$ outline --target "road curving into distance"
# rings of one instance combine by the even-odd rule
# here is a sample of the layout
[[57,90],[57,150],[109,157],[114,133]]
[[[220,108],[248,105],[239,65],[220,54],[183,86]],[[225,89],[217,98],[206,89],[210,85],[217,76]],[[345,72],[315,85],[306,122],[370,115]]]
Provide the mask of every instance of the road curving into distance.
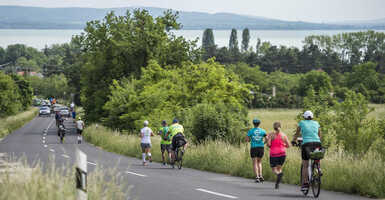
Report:
[[[151,163],[147,166],[142,166],[141,160],[134,158],[127,157],[104,151],[88,143],[77,144],[77,139],[75,125],[71,120],[64,121],[69,133],[66,135],[64,144],[60,144],[57,134],[57,129],[55,125],[55,119],[52,117],[36,117],[35,119],[6,137],[0,143],[0,154],[16,159],[23,157],[27,158],[29,164],[33,164],[40,161],[43,165],[54,161],[56,167],[71,166],[75,160],[75,150],[78,148],[87,154],[88,166],[88,170],[92,172],[95,168],[99,168],[103,170],[113,170],[115,175],[120,177],[125,184],[133,186],[126,190],[131,199],[155,200],[186,200],[209,199],[243,199],[247,200],[286,199],[307,199],[301,194],[299,186],[281,184],[279,190],[274,190],[274,183],[270,182],[255,184],[254,180],[207,172],[185,168],[181,170],[171,168],[167,166],[163,166],[159,163]],[[330,199],[349,200],[367,199],[369,198],[322,190],[319,199],[332,200]]]

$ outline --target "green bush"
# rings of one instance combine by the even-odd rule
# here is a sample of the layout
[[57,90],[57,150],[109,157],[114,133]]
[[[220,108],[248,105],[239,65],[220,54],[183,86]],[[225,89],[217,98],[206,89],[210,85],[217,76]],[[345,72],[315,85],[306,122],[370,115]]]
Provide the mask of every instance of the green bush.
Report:
[[9,76],[0,71],[0,117],[3,117],[15,114],[21,110],[22,110],[22,105],[20,101],[20,94],[18,88],[18,87],[13,79]]
[[214,140],[219,139],[228,141],[232,143],[240,143],[243,138],[239,133],[246,128],[247,118],[247,112],[240,110],[235,110],[223,103],[219,103],[213,104],[204,103],[202,104],[198,104],[188,110],[183,120],[186,134],[192,136],[193,140],[200,143],[201,142],[210,139]]

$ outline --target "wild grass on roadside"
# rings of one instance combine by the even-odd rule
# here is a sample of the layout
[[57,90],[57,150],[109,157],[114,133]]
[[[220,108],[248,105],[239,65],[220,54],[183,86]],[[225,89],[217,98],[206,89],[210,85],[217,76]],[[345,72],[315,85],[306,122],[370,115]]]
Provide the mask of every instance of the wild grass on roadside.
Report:
[[[1,179],[0,190],[0,200],[16,199],[21,200],[75,200],[77,192],[76,190],[74,170],[64,170],[67,169],[74,169],[73,167],[61,168],[57,168],[53,165],[47,170],[43,172],[41,167],[38,166],[32,169],[25,166],[11,171],[6,171],[0,174]],[[112,199],[120,200],[127,199],[125,192],[127,189],[124,184],[120,184],[116,174],[111,174],[114,172],[103,172],[97,168],[94,172],[88,173],[87,187],[88,199],[97,200]],[[106,177],[110,177],[109,180],[106,181]]]
[[[374,154],[370,153],[364,156],[359,157],[355,157],[344,152],[338,149],[329,149],[325,158],[321,163],[324,174],[322,186],[325,189],[349,193],[353,193],[373,197],[385,198],[385,171],[383,168],[385,163]],[[186,152],[184,159],[184,164],[186,167],[250,178],[254,176],[252,171],[251,160],[249,154],[249,146],[245,144],[238,146],[234,146],[224,142],[218,141],[207,141],[206,143],[195,146],[191,146]],[[121,135],[102,126],[97,126],[93,125],[85,129],[85,137],[87,141],[108,151],[114,152],[120,154],[140,158],[140,140],[138,136],[132,135]],[[299,184],[299,174],[301,159],[299,148],[293,148],[288,149],[286,163],[284,167],[284,174],[283,182],[291,184]],[[270,169],[268,158],[268,151],[266,148],[265,156],[263,160],[264,177],[268,180],[273,181],[275,177]],[[153,145],[152,152],[155,162],[161,160],[159,137],[154,137],[152,140]]]
[[37,114],[38,112],[38,108],[33,107],[28,110],[15,115],[4,118],[0,118],[0,138],[1,138],[7,135],[13,131],[21,127],[27,122],[28,122],[34,118]]

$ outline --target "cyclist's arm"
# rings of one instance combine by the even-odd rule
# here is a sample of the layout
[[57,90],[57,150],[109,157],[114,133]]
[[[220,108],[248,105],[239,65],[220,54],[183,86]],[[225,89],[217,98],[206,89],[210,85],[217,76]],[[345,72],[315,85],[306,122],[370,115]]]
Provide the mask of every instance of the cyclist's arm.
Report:
[[302,136],[301,135],[301,128],[298,126],[296,130],[296,133],[295,133],[292,141],[295,141],[296,142],[298,137]]
[[266,139],[266,143],[269,148],[270,148],[271,144],[271,134],[273,133],[271,133],[267,135]]

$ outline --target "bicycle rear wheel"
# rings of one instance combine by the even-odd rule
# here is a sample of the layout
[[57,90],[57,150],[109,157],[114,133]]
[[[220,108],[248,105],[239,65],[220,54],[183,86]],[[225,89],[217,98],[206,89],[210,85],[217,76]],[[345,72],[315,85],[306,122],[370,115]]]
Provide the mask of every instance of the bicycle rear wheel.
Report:
[[[302,176],[303,172],[302,174],[303,170],[303,164],[301,164],[300,175],[300,183],[302,187],[303,183],[303,174]],[[307,196],[307,195],[309,191],[309,189],[305,189],[307,190],[301,190],[304,195]]]
[[320,170],[318,162],[314,161],[313,165],[312,166],[312,178],[311,185],[313,194],[316,199],[319,195],[320,194],[321,182]]
[[183,155],[182,151],[178,150],[179,154],[178,152],[179,155],[177,156],[179,156],[178,161],[178,169],[182,169],[183,161]]

